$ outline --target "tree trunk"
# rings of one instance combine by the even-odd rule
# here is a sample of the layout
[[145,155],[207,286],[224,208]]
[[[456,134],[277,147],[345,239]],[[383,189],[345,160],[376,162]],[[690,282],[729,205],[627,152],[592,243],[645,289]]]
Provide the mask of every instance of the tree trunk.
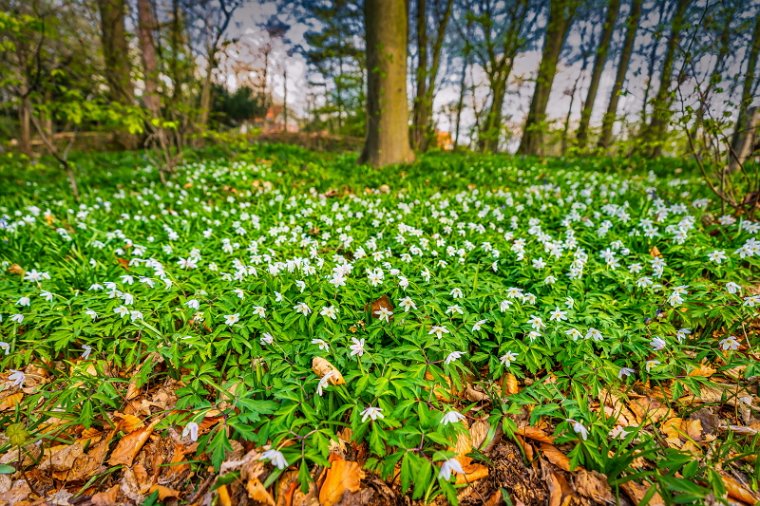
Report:
[[[641,130],[644,130],[648,120],[647,117],[647,108],[649,103],[649,99],[654,71],[658,60],[657,55],[657,51],[660,39],[662,35],[658,27],[654,36],[650,53],[648,60],[647,79],[643,97],[643,102],[641,114]],[[668,3],[665,1],[661,1],[658,16],[657,25],[660,25],[663,21]]]
[[678,0],[671,24],[671,29],[667,44],[658,90],[653,100],[652,114],[650,122],[643,133],[642,137],[644,152],[651,157],[661,156],[663,143],[671,117],[671,85],[672,75],[686,13],[691,0]]
[[578,148],[585,149],[588,139],[588,131],[591,117],[599,86],[600,81],[607,59],[609,48],[616,22],[620,6],[620,0],[610,0],[598,47],[593,65],[591,77],[586,99],[583,105],[577,136]]
[[283,73],[283,113],[284,131],[287,132],[288,130],[288,82],[287,61],[284,68]]
[[31,122],[32,110],[31,101],[27,93],[26,95],[21,98],[18,110],[19,124],[19,150],[28,156],[32,156],[31,133]]
[[630,12],[627,21],[626,33],[619,59],[615,79],[606,112],[603,118],[601,132],[598,144],[600,148],[607,149],[610,145],[612,138],[612,131],[617,114],[619,98],[624,86],[627,72],[630,64],[639,23],[641,12],[642,0],[632,0]]
[[502,113],[506,90],[506,75],[499,75],[489,79],[493,97],[486,116],[484,127],[479,136],[479,147],[482,152],[494,152],[498,150],[499,141],[501,136],[501,127]]
[[[97,0],[100,17],[101,41],[105,66],[105,76],[109,86],[109,96],[112,101],[127,106],[133,105],[134,93],[131,77],[131,67],[129,59],[129,49],[127,40],[125,24],[126,8],[125,0]],[[114,138],[117,145],[124,149],[135,149],[138,139],[127,131],[115,132]]]
[[433,137],[434,129],[432,125],[434,96],[436,91],[436,84],[443,44],[453,5],[453,0],[447,0],[444,11],[439,19],[436,19],[437,25],[437,31],[431,48],[429,47],[430,39],[427,30],[427,7],[426,0],[418,0],[416,13],[417,31],[418,63],[415,73],[415,98],[413,106],[412,125],[412,143],[415,148],[422,151],[427,150]]
[[535,155],[544,156],[544,131],[546,127],[546,111],[561,51],[578,5],[574,0],[550,0],[548,22],[542,52],[542,58],[536,79],[536,84],[518,153],[526,155]]
[[[151,117],[148,124],[153,125],[154,120],[160,121],[162,117],[158,83],[158,61],[153,32],[157,26],[153,11],[151,0],[137,0],[138,20],[138,43],[140,48],[143,71],[144,90],[143,95],[143,102]],[[165,165],[161,167],[160,173],[163,180],[165,172],[172,172],[174,161],[171,155],[168,136],[165,130],[160,124],[152,128],[164,158]]]
[[458,150],[459,143],[462,113],[464,106],[464,100],[466,92],[466,74],[469,63],[469,53],[467,52],[464,56],[460,78],[459,87],[459,95],[456,108],[456,117],[454,143],[454,150]]
[[732,139],[732,149],[733,153],[729,162],[729,170],[733,171],[737,169],[739,165],[743,163],[745,158],[741,158],[741,153],[745,152],[745,147],[751,145],[752,131],[751,127],[753,119],[749,109],[753,101],[753,92],[755,88],[758,59],[760,56],[760,16],[757,16],[750,47],[748,49],[748,59],[747,68],[745,73],[737,120]]
[[408,163],[414,161],[414,154],[410,148],[409,139],[406,70],[407,46],[407,16],[405,0],[365,0],[364,10],[366,35],[366,51],[368,75],[367,100],[367,135],[361,161],[376,168],[395,163]]

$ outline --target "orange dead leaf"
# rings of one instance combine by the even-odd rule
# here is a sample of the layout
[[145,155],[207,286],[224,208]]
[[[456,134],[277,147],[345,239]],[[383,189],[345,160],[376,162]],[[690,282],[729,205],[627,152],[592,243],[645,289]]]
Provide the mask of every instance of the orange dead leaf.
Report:
[[694,377],[709,377],[713,375],[717,370],[707,364],[702,363],[694,369],[689,372],[687,376]]
[[570,459],[555,446],[547,443],[541,443],[540,447],[541,451],[548,461],[565,471],[571,471]]
[[25,274],[25,270],[19,265],[17,264],[13,264],[9,267],[8,271],[10,274],[22,276]]
[[122,258],[118,258],[117,256],[117,259],[116,259],[120,266],[126,270],[129,270],[129,260]]
[[23,398],[24,395],[21,391],[16,393],[12,394],[0,399],[0,412],[7,410],[13,409],[17,405],[18,405]]
[[[634,504],[640,504],[641,502],[652,486],[648,484],[644,485],[631,481],[621,484],[621,487],[628,497],[632,500]],[[661,496],[656,491],[653,496],[649,499],[648,506],[666,506]]]
[[116,506],[121,503],[117,502],[120,486],[117,484],[107,490],[102,492],[99,492],[93,495],[90,499],[91,503],[95,506]]
[[519,393],[519,388],[517,380],[513,373],[506,373],[502,379],[502,390],[505,395],[513,395]]
[[342,375],[335,366],[325,359],[320,357],[314,357],[312,361],[312,371],[320,377],[323,377],[327,374],[333,372],[332,376],[328,380],[331,385],[341,385],[346,383]]
[[460,463],[465,474],[456,474],[456,484],[460,485],[470,483],[488,477],[489,471],[487,467],[481,464],[473,462],[471,458],[466,456],[461,455],[456,457]]
[[226,485],[223,485],[217,489],[218,496],[219,500],[219,506],[232,506],[231,498],[230,497]]
[[155,426],[159,421],[158,419],[148,426],[135,431],[122,438],[117,445],[108,461],[109,465],[117,465],[122,464],[127,466],[131,466],[132,462],[152,433]]
[[653,257],[661,257],[662,255],[658,248],[655,246],[653,246],[650,250],[650,255]]
[[325,479],[320,489],[319,497],[319,501],[322,506],[332,506],[338,503],[346,491],[353,492],[360,490],[361,481],[365,475],[361,467],[357,462],[347,461],[335,453],[331,453],[329,458],[331,465],[327,471]]
[[[394,307],[388,295],[383,295],[371,303],[370,307],[371,311],[371,316],[374,318],[378,318],[381,313],[381,309],[388,311],[393,311]],[[390,316],[390,320],[394,317]]]
[[479,419],[474,422],[470,428],[470,436],[473,448],[480,448],[484,443],[488,435],[489,429],[490,431],[490,426],[487,419]]
[[246,485],[246,489],[249,498],[259,504],[264,504],[268,506],[275,506],[275,502],[273,498],[260,481],[258,478],[253,478],[248,480]]
[[149,495],[157,491],[159,500],[164,500],[170,498],[178,498],[180,494],[180,491],[171,488],[160,485],[154,484],[149,488]]
[[594,471],[588,471],[581,469],[574,476],[574,488],[577,493],[591,499],[596,503],[601,504],[614,504],[615,500],[606,477],[602,474]]
[[118,412],[113,415],[120,419],[116,427],[117,429],[126,433],[130,433],[143,427],[144,427],[144,422],[139,418],[133,415],[129,414],[122,414]]
[[529,426],[521,426],[523,427],[518,427],[515,433],[524,437],[530,439],[544,443],[553,444],[554,440],[553,436],[547,434],[541,429],[535,427]]
[[758,504],[760,501],[760,495],[754,493],[737,480],[724,472],[721,475],[721,476],[729,496],[732,498],[747,504],[754,505]]

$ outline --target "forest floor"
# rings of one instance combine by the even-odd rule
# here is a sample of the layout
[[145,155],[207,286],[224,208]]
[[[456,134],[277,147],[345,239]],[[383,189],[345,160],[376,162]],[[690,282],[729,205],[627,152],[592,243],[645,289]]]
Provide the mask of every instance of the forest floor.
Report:
[[673,160],[554,159],[545,161],[493,156],[428,155],[412,166],[376,170],[357,168],[353,155],[319,154],[292,147],[255,146],[240,152],[191,154],[164,186],[150,160],[138,153],[81,156],[75,159],[83,198],[77,203],[55,168],[6,159],[0,171],[0,399],[0,504],[256,504],[283,505],[424,504],[757,504],[760,475],[760,347],[760,223],[722,209],[697,177]]

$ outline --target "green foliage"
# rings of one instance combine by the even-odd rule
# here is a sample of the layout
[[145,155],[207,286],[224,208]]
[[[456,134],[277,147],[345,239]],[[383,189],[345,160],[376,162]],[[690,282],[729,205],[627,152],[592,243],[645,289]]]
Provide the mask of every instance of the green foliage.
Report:
[[[414,165],[375,171],[356,167],[353,155],[316,154],[294,147],[262,145],[234,153],[190,152],[170,184],[159,185],[157,171],[136,153],[79,158],[83,201],[75,206],[62,181],[49,177],[43,165],[22,176],[26,182],[0,198],[0,260],[4,271],[18,263],[27,273],[0,278],[0,330],[9,353],[0,357],[0,370],[21,370],[29,364],[47,364],[48,382],[36,384],[15,412],[0,413],[0,426],[20,422],[34,439],[51,413],[71,425],[104,426],[130,379],[147,387],[171,379],[179,384],[176,407],[160,426],[183,428],[218,409],[224,420],[199,437],[199,454],[218,470],[236,440],[279,451],[290,466],[298,466],[303,486],[316,466],[326,466],[331,441],[346,427],[370,452],[366,467],[389,479],[400,469],[401,487],[416,499],[428,501],[442,494],[454,503],[457,487],[439,476],[463,424],[443,422],[451,409],[472,418],[475,404],[449,392],[473,383],[492,399],[487,414],[491,427],[514,433],[513,415],[529,413],[531,422],[550,421],[558,444],[569,443],[571,464],[607,473],[615,487],[630,479],[651,479],[663,497],[684,503],[722,492],[711,471],[729,454],[746,455],[758,451],[750,438],[719,441],[698,467],[690,454],[664,447],[653,427],[630,427],[613,437],[616,421],[594,406],[602,389],[629,390],[635,383],[670,387],[673,403],[711,381],[686,375],[704,359],[726,371],[745,367],[745,380],[759,373],[749,350],[756,349],[758,336],[745,333],[760,301],[742,291],[757,281],[757,223],[720,215],[696,176],[656,177],[681,161],[585,159],[575,160],[429,155]],[[332,385],[311,370],[314,357],[324,358],[342,373],[346,384]],[[505,398],[498,383],[507,371],[526,385],[520,393]],[[368,305],[387,294],[394,305],[392,318],[384,322]],[[630,463],[642,454],[659,469],[636,474]],[[6,162],[4,179],[18,178],[23,159]],[[651,255],[653,246],[662,251],[662,261]],[[130,370],[128,379],[111,373]]]

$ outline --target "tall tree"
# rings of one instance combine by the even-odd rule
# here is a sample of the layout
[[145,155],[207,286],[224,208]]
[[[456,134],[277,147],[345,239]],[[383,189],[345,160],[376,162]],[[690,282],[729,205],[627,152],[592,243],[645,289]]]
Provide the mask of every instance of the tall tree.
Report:
[[466,7],[467,11],[464,21],[457,23],[460,37],[465,41],[465,47],[471,51],[474,62],[484,71],[488,84],[490,99],[483,123],[476,114],[476,121],[478,128],[478,146],[481,151],[497,151],[502,131],[503,110],[506,97],[508,80],[512,72],[517,54],[535,39],[535,22],[542,10],[528,0],[510,0],[506,2],[499,0],[472,0]]
[[367,48],[366,52],[368,75],[367,100],[367,134],[364,148],[360,161],[376,168],[395,163],[408,163],[414,160],[414,154],[410,147],[409,139],[406,70],[407,48],[407,13],[405,0],[365,0],[364,13]]
[[605,65],[620,6],[620,0],[609,0],[607,11],[593,65],[589,86],[584,104],[582,110],[577,135],[577,143],[579,148],[585,148],[588,140],[588,130],[601,78]]
[[617,110],[620,96],[623,90],[627,72],[630,66],[635,41],[641,14],[642,0],[631,0],[631,5],[626,24],[626,32],[617,66],[616,74],[606,112],[603,118],[601,131],[598,146],[605,149],[609,147],[612,139],[612,130],[617,114]]
[[[109,88],[109,96],[113,102],[126,106],[133,106],[134,94],[133,85],[131,77],[131,64],[129,58],[129,49],[125,25],[126,9],[126,4],[124,0],[98,0],[97,3],[100,16],[101,42],[105,66],[105,75]],[[119,132],[115,140],[122,148],[133,148],[136,144],[136,138],[126,132]]]
[[550,0],[547,24],[542,52],[542,58],[539,67],[534,91],[518,152],[522,154],[544,155],[544,131],[546,127],[546,111],[561,52],[579,3],[575,0]]
[[729,164],[730,170],[735,170],[744,161],[751,151],[753,132],[758,126],[760,119],[760,108],[751,109],[751,105],[757,89],[758,77],[757,73],[758,61],[760,57],[760,15],[756,15],[753,33],[747,52],[748,53],[747,64],[742,87],[742,91],[737,118],[732,140],[732,152]]
[[412,142],[415,148],[423,151],[427,150],[433,136],[433,103],[435,95],[443,45],[452,10],[453,0],[434,0],[431,5],[425,0],[416,0],[416,38],[417,54],[415,74],[415,96],[413,105],[412,124]]
[[691,0],[677,0],[675,11],[671,23],[670,33],[668,38],[657,92],[652,101],[652,115],[649,123],[644,129],[641,136],[644,152],[650,156],[659,156],[662,152],[663,143],[662,141],[666,134],[671,117],[672,89],[672,76],[679,46],[681,37],[681,33],[685,25],[687,11]]

